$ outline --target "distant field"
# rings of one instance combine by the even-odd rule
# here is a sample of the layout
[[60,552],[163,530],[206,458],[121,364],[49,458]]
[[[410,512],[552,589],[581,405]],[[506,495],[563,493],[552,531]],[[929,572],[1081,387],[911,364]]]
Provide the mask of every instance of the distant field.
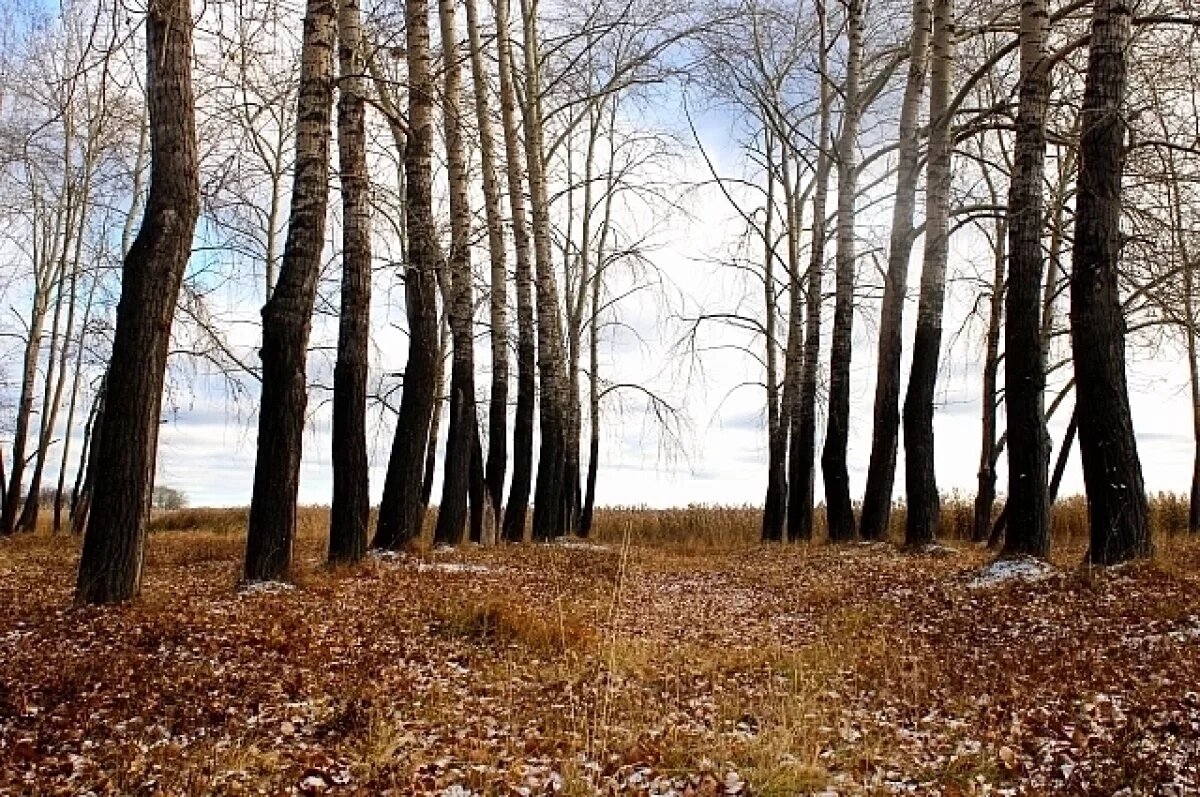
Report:
[[1114,794],[1195,795],[1200,777],[1200,541],[1163,533],[1155,562],[1104,572],[1081,569],[1082,543],[1060,526],[1052,575],[1033,582],[974,583],[989,555],[961,542],[922,556],[902,553],[889,545],[759,547],[754,511],[605,512],[595,542],[436,551],[375,559],[350,570],[324,570],[322,511],[303,513],[298,587],[235,591],[243,542],[238,511],[195,510],[157,518],[150,541],[142,599],[121,609],[70,609],[75,544],[43,533],[0,541],[0,794],[473,794]]

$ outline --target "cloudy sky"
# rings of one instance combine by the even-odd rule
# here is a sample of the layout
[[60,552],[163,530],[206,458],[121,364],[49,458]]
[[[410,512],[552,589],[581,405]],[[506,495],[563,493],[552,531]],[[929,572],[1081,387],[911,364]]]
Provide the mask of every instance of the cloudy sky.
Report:
[[[688,192],[685,213],[656,226],[652,256],[666,287],[623,304],[620,328],[607,339],[601,365],[606,378],[651,387],[680,411],[679,435],[667,437],[634,396],[616,397],[604,409],[598,501],[603,504],[667,506],[691,504],[757,504],[765,488],[765,422],[760,370],[749,357],[724,348],[724,344],[745,342],[729,329],[709,328],[700,341],[701,357],[690,357],[681,343],[689,320],[702,309],[755,308],[759,297],[716,262],[727,255],[740,230],[724,199],[713,189]],[[240,505],[249,502],[256,435],[253,386],[241,400],[230,399],[221,380],[181,372],[161,438],[159,482],[184,490],[195,505]],[[982,334],[979,322],[963,326],[975,289],[967,277],[989,270],[991,254],[981,237],[966,231],[956,237],[952,254],[959,278],[951,287],[935,420],[938,482],[942,491],[974,492],[978,460]],[[1184,492],[1189,487],[1193,449],[1185,359],[1169,345],[1153,349],[1130,346],[1130,377],[1134,417],[1148,490]],[[862,493],[870,444],[876,337],[874,305],[868,302],[856,317],[852,379],[850,465],[853,491]],[[301,480],[302,503],[328,503],[331,487],[328,392],[314,391]],[[396,326],[403,318],[397,285],[387,275],[376,288],[376,371],[398,370],[404,363],[405,339]],[[378,501],[392,432],[391,416],[377,409],[370,433],[372,497]],[[721,170],[737,168],[718,130],[706,144]],[[912,262],[905,346],[909,346],[920,265],[917,255]],[[682,153],[678,167],[701,183],[706,170],[697,154]],[[1081,492],[1084,484],[1075,456],[1064,478],[1063,495]],[[1072,409],[1069,399],[1049,425],[1057,446]],[[249,350],[254,345],[252,325],[233,327],[229,333]],[[867,216],[862,233],[868,237],[886,234],[884,219]],[[327,364],[315,357],[313,369],[318,375]],[[831,303],[827,303],[824,327],[829,330]],[[1004,458],[998,487],[1004,491]],[[903,495],[902,475],[897,484],[897,498]]]

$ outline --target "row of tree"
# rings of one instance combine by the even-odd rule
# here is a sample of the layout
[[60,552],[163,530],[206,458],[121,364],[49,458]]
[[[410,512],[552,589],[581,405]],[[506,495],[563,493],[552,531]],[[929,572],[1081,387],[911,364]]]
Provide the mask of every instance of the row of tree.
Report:
[[[834,15],[819,1],[798,18],[785,6],[753,2],[735,26],[705,36],[708,90],[742,117],[743,148],[754,167],[748,175],[729,176],[709,161],[710,174],[744,222],[746,235],[725,259],[763,292],[760,307],[701,308],[690,319],[692,345],[708,323],[745,332],[743,349],[763,365],[766,398],[768,473],[763,540],[810,540],[813,527],[817,372],[827,361],[828,407],[821,465],[830,540],[881,539],[888,529],[902,428],[907,545],[924,546],[937,536],[940,505],[934,457],[933,418],[941,359],[952,233],[991,246],[990,270],[972,278],[967,303],[984,324],[982,437],[975,534],[1013,554],[1047,555],[1049,514],[1075,435],[1079,438],[1092,525],[1091,561],[1109,564],[1150,553],[1150,530],[1126,384],[1126,329],[1158,344],[1178,331],[1194,356],[1195,318],[1189,292],[1197,262],[1189,253],[1188,163],[1194,162],[1195,84],[1196,20],[1181,12],[1102,2],[983,4],[958,11],[950,0],[915,0],[909,9],[887,8],[911,26],[868,29],[862,4],[847,0]],[[860,513],[852,501],[847,457],[854,318],[869,291],[880,296],[870,459]],[[919,239],[921,266],[907,382],[901,378],[909,264]],[[820,352],[828,224],[832,223],[834,314],[828,361]],[[1076,404],[1052,474],[1047,419],[1074,391]],[[880,243],[863,253],[865,206],[891,205]],[[1009,493],[1002,511],[995,513],[997,463],[1007,448]],[[1192,530],[1200,530],[1200,466],[1193,472]],[[997,409],[1003,406],[1006,429],[998,435]],[[1069,317],[1058,308],[1069,295]]]
[[[261,391],[245,575],[250,581],[290,577],[301,458],[316,356],[332,348],[333,483],[329,559],[352,563],[373,546],[400,549],[421,533],[432,493],[444,404],[448,430],[435,538],[440,542],[545,539],[589,530],[596,493],[601,400],[627,389],[668,423],[676,410],[646,387],[600,378],[600,340],[616,303],[654,282],[634,217],[672,205],[676,189],[651,178],[664,153],[664,122],[636,101],[647,86],[678,85],[742,134],[745,174],[731,179],[703,152],[712,180],[747,230],[720,265],[757,285],[758,310],[705,308],[687,318],[693,347],[711,322],[742,329],[764,376],[768,462],[763,538],[801,540],[812,537],[821,388],[828,398],[821,467],[830,540],[879,539],[887,529],[903,428],[908,543],[932,541],[939,528],[933,426],[945,312],[955,233],[988,240],[992,253],[970,294],[985,331],[977,536],[1004,536],[1007,552],[1046,554],[1048,510],[1077,430],[1091,509],[1093,562],[1111,563],[1150,552],[1145,502],[1125,383],[1126,329],[1149,336],[1184,333],[1198,431],[1200,427],[1189,231],[1195,147],[1179,137],[1195,122],[1192,19],[1167,10],[1133,12],[1114,2],[987,4],[958,11],[950,0],[914,0],[910,8],[753,2],[684,9],[661,3],[554,5],[412,0],[362,11],[354,0],[308,0],[298,40],[286,14],[267,1],[227,0],[206,11],[213,29],[197,28],[187,0],[168,0],[149,8],[141,50],[116,7],[68,7],[59,26],[24,31],[24,62],[4,58],[5,76],[23,74],[4,118],[4,179],[15,197],[7,240],[32,267],[15,292],[29,299],[10,465],[0,501],[0,532],[36,526],[42,480],[61,432],[54,526],[67,505],[85,535],[78,587],[81,602],[125,601],[138,591],[169,361],[214,363],[235,392]],[[860,516],[852,503],[848,462],[853,332],[871,291],[880,296],[872,449]],[[408,355],[399,389],[372,383],[380,281],[400,274]],[[254,272],[262,305],[260,363],[224,331],[210,299],[224,284]],[[367,429],[372,405],[395,423],[374,539],[369,528]],[[922,263],[908,381],[901,380],[909,263],[919,240]],[[1077,405],[1052,478],[1046,420],[1074,389]],[[1008,449],[1008,503],[994,522],[996,464]],[[73,497],[65,488],[74,427],[85,430]],[[313,326],[336,317],[336,347],[313,344]],[[890,209],[879,245],[870,238],[874,206]],[[1058,307],[1069,292],[1069,325]]]

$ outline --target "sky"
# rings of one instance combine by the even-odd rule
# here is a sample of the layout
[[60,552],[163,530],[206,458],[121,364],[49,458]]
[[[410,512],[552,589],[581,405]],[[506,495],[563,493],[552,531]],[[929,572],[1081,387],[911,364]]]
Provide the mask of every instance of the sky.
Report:
[[[602,355],[602,373],[614,379],[646,385],[670,400],[685,418],[680,439],[669,443],[636,400],[606,404],[603,412],[598,504],[664,507],[694,504],[760,504],[766,488],[766,456],[764,396],[757,367],[747,356],[715,347],[731,340],[731,331],[717,328],[704,338],[710,348],[696,361],[685,355],[680,340],[686,327],[682,320],[703,308],[756,301],[712,259],[722,257],[738,229],[728,205],[714,190],[698,190],[687,197],[688,214],[658,227],[652,257],[668,286],[669,301],[636,300],[625,305],[621,321],[632,331],[610,338]],[[231,403],[218,380],[183,378],[161,432],[158,481],[184,491],[193,505],[243,505],[249,502],[257,431],[253,394]],[[991,261],[983,239],[967,230],[955,236],[951,257],[961,278],[950,287],[935,419],[937,477],[941,493],[974,494],[978,467],[982,338],[979,323],[960,331],[974,289],[961,274]],[[1129,376],[1134,422],[1148,491],[1187,492],[1190,484],[1193,450],[1185,359],[1174,347],[1129,346]],[[851,381],[850,474],[853,495],[861,496],[870,449],[876,337],[873,303],[865,303],[856,316]],[[300,499],[303,504],[327,504],[331,493],[329,394],[319,390],[312,395],[301,477]],[[394,285],[377,286],[375,308],[381,338],[376,340],[376,370],[402,367],[405,340],[392,323],[401,319]],[[375,411],[369,432],[371,499],[379,499],[393,429],[390,417]],[[920,246],[916,246],[911,267],[905,347],[911,346]],[[1082,493],[1083,483],[1076,452],[1066,469],[1061,495]],[[1071,411],[1070,398],[1048,424],[1056,447]],[[704,168],[694,152],[684,158],[682,168],[699,182]],[[254,329],[247,325],[231,331],[252,348]],[[897,469],[896,499],[903,497],[903,451]],[[718,153],[718,168],[732,168],[732,152]],[[877,234],[881,221],[866,219],[864,235]],[[1005,490],[1005,459],[1001,456],[998,489]],[[827,336],[830,324],[831,302],[827,302],[824,325]],[[818,438],[823,437],[824,414],[818,420]],[[907,377],[908,350],[901,371]],[[818,468],[817,496],[823,494]],[[829,357],[826,336],[822,357]],[[485,378],[478,383],[483,398]]]
[[[742,231],[736,214],[717,189],[704,185],[710,169],[690,141],[677,94],[653,111],[684,140],[655,176],[662,181],[692,187],[678,196],[679,210],[667,215],[635,202],[622,210],[624,224],[649,240],[647,255],[659,274],[661,290],[639,292],[620,306],[620,325],[607,328],[601,369],[606,378],[652,389],[677,411],[677,424],[667,436],[632,390],[617,393],[603,407],[598,502],[603,505],[761,504],[766,482],[766,432],[761,370],[748,356],[726,347],[747,342],[731,329],[705,325],[698,340],[699,356],[694,358],[685,344],[688,321],[704,310],[756,308],[761,299],[720,262],[729,258]],[[257,431],[257,386],[251,379],[239,379],[240,395],[230,396],[226,379],[189,363],[173,361],[158,455],[158,483],[184,491],[193,505],[246,505],[250,499]],[[950,286],[935,418],[937,479],[942,492],[974,493],[978,467],[982,331],[978,322],[964,326],[975,289],[968,276],[990,269],[991,253],[981,236],[967,227],[955,236],[950,267],[961,279]],[[1177,346],[1146,347],[1134,340],[1129,351],[1131,403],[1148,490],[1185,492],[1190,484],[1193,448],[1186,362]],[[330,347],[336,335],[336,320],[326,313],[317,318],[309,379],[318,385],[311,394],[300,487],[302,504],[328,504],[332,488],[329,409]],[[863,302],[855,318],[849,456],[852,494],[861,497],[870,447],[876,342],[875,301]],[[394,273],[381,264],[375,285],[372,389],[382,393],[396,385],[388,375],[404,367],[403,297]],[[258,344],[259,277],[247,273],[244,280],[210,285],[220,324],[230,343],[251,361]],[[736,148],[736,123],[728,109],[700,104],[692,105],[701,142],[718,173],[737,176],[743,165]],[[372,500],[379,500],[393,429],[393,417],[374,403],[368,436]],[[887,206],[877,206],[860,217],[864,249],[886,242]],[[910,268],[902,374],[907,375],[920,262],[918,244]],[[1083,486],[1077,456],[1072,456],[1061,493],[1081,493]],[[1071,410],[1069,400],[1049,424],[1053,440],[1060,441]],[[827,358],[832,301],[825,304],[823,358]],[[896,499],[903,498],[903,450],[897,469]],[[193,259],[193,274],[205,271],[211,253]],[[645,279],[625,274],[617,287],[631,287]],[[874,279],[868,257],[859,266],[866,280]],[[1001,456],[998,488],[1005,489],[1005,460]],[[481,367],[479,397],[485,396],[486,371]],[[381,244],[376,253],[381,262],[393,255]],[[824,415],[818,418],[818,440],[823,437]],[[477,348],[486,365],[486,344]],[[823,494],[818,467],[817,496]]]

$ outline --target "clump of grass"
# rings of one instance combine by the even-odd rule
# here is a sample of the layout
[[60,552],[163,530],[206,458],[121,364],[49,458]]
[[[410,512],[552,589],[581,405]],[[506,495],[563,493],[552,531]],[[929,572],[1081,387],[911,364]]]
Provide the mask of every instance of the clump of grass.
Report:
[[560,606],[556,613],[544,613],[530,607],[517,596],[499,595],[488,595],[478,600],[442,605],[433,609],[435,627],[442,632],[472,640],[483,644],[516,645],[542,653],[559,653],[589,650],[596,642],[597,636],[595,628],[580,616]]

